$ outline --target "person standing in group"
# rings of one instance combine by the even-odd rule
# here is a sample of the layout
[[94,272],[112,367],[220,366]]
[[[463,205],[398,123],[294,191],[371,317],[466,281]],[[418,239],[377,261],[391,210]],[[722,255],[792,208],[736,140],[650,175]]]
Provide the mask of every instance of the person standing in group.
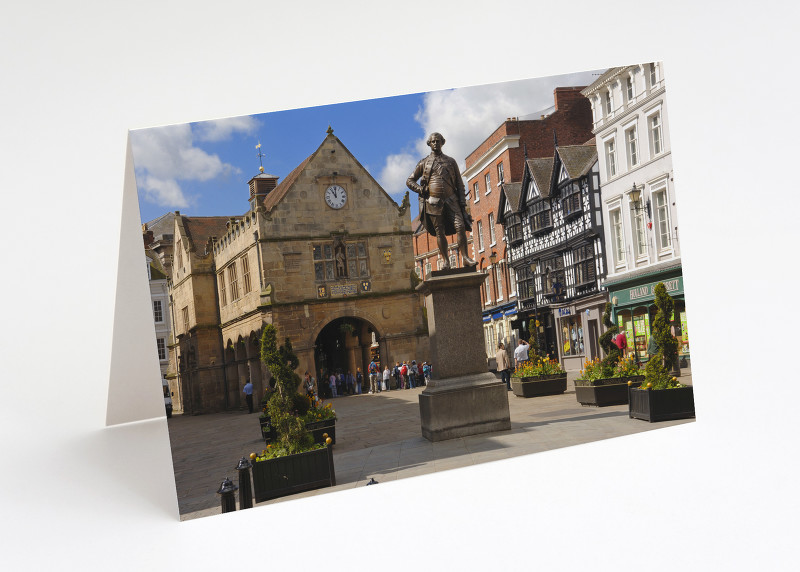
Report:
[[369,394],[376,394],[378,391],[377,382],[378,370],[378,366],[374,360],[369,363],[368,370],[370,382],[370,387]]
[[499,343],[496,355],[497,370],[501,375],[501,379],[506,385],[508,390],[511,390],[510,379],[510,374],[511,364],[503,343]]
[[422,362],[421,362],[417,364],[417,386],[424,385],[425,385],[425,381]]
[[348,371],[346,377],[347,391],[349,395],[355,395],[355,379],[351,371]]
[[361,367],[357,368],[356,379],[356,393],[360,395],[362,393],[363,375],[360,368]]
[[329,378],[330,389],[331,391],[331,397],[333,398],[338,397],[337,386],[337,380],[336,376],[332,371]]
[[407,362],[404,361],[400,369],[401,379],[401,383],[402,389],[408,389],[408,367]]
[[248,379],[246,383],[243,388],[243,392],[245,395],[249,413],[253,413],[253,385],[249,379]]
[[409,382],[408,384],[410,389],[414,389],[416,386],[416,380],[417,370],[416,361],[412,360],[411,364],[408,365],[408,372]]
[[524,340],[520,339],[518,347],[514,350],[514,358],[518,366],[521,363],[528,362],[529,358],[528,352],[530,347],[528,343]]
[[389,381],[391,376],[389,368],[387,363],[383,372],[382,386],[382,390],[386,391],[389,387]]
[[431,365],[426,362],[424,362],[422,367],[423,371],[423,375],[425,380],[426,385],[430,383],[431,377]]
[[393,376],[395,381],[393,389],[399,389],[400,387],[400,366],[399,362],[396,362],[395,366],[392,373]]
[[310,374],[307,370],[304,375],[304,379],[303,386],[306,392],[309,397],[313,397],[315,393],[314,383],[314,379],[310,375]]

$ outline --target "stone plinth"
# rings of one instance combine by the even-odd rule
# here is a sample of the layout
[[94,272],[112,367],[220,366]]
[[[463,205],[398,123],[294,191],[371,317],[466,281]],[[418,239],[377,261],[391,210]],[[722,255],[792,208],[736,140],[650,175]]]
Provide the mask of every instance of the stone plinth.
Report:
[[511,428],[506,385],[488,371],[484,348],[484,337],[481,319],[481,298],[480,289],[487,275],[468,269],[456,269],[433,272],[432,277],[419,285],[416,289],[424,295],[428,319],[430,352],[433,369],[431,381],[419,397],[422,435],[430,441],[438,441],[493,431],[507,430]]

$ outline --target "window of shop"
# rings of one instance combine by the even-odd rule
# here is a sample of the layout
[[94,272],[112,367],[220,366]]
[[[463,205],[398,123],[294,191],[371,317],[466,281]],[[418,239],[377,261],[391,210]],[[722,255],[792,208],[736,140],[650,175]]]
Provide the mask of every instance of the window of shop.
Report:
[[669,207],[667,197],[666,188],[652,193],[655,205],[655,211],[657,222],[659,244],[658,245],[660,250],[665,250],[671,248],[671,241]]
[[632,337],[628,337],[630,349],[634,351],[638,359],[643,360],[647,358],[647,347],[650,335],[650,320],[648,310],[643,307],[633,310],[632,327]]
[[498,264],[499,265],[495,265],[496,280],[497,290],[497,300],[503,300],[503,274],[502,269],[501,271],[502,266]]
[[485,333],[486,349],[487,356],[492,356],[496,353],[493,350],[495,346],[494,341],[494,330],[492,325],[488,325],[485,329]]
[[167,359],[167,355],[165,342],[165,338],[157,338],[158,360],[163,361]]
[[531,206],[529,219],[531,232],[535,234],[545,232],[552,229],[552,221],[550,205],[549,201],[545,200],[539,200]]
[[231,301],[233,302],[239,299],[238,277],[236,264],[235,260],[228,268],[228,278],[230,289],[230,293]]
[[224,270],[218,274],[218,279],[221,301],[221,305],[223,306],[227,305],[226,285],[225,280]]
[[516,289],[517,291],[516,282],[515,270],[513,268],[509,270],[508,274],[509,280],[509,297],[512,297],[516,295]]
[[632,220],[634,232],[634,246],[637,259],[643,259],[647,257],[647,246],[644,213],[645,209],[643,208],[641,198],[637,201],[631,201],[630,206]]
[[581,319],[579,316],[568,316],[560,319],[562,339],[562,356],[577,356],[584,355],[584,343]]
[[153,303],[154,320],[157,324],[163,322],[163,318],[162,301],[160,300],[154,300]]
[[573,265],[575,285],[579,286],[591,283],[595,281],[596,277],[593,246],[589,244],[573,250]]
[[484,242],[484,238],[482,232],[482,221],[477,221],[476,230],[478,237],[479,252],[483,252],[485,249]]
[[496,243],[495,225],[494,214],[489,212],[488,219],[488,226],[490,242],[490,246],[494,246]]
[[248,255],[246,253],[241,259],[242,263],[243,277],[243,281],[244,293],[247,293],[251,291],[251,284]]
[[504,169],[503,164],[502,162],[497,165],[498,179],[498,184],[502,184],[504,181]]
[[613,245],[613,249],[615,266],[619,267],[625,265],[625,256],[624,233],[622,223],[622,219],[619,207],[609,212]]
[[485,175],[485,180],[486,192],[487,196],[491,191],[491,179],[490,174],[488,171]]
[[431,263],[429,262],[428,261],[425,265],[425,274],[428,278],[431,275],[432,267]]
[[479,183],[476,181],[473,185],[474,202],[476,203],[479,202],[480,198],[479,189]]

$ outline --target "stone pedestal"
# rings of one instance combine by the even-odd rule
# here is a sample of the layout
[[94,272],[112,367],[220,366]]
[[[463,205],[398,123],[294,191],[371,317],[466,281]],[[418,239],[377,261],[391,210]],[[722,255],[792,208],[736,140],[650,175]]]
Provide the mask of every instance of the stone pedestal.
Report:
[[486,277],[484,273],[464,268],[432,272],[432,277],[419,285],[416,289],[425,296],[428,321],[432,376],[431,381],[419,397],[422,435],[430,441],[439,441],[476,434],[511,429],[507,390],[505,384],[488,371],[484,346],[484,336],[481,324],[481,289]]

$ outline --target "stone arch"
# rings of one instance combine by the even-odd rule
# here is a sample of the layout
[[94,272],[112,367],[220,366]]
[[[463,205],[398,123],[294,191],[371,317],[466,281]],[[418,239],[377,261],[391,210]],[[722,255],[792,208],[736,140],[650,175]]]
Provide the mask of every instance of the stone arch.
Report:
[[324,394],[324,379],[332,372],[351,372],[356,375],[358,368],[366,378],[367,366],[371,359],[386,354],[385,342],[374,322],[353,313],[346,315],[329,318],[316,325],[313,331],[313,343],[314,350],[313,361],[320,391]]

